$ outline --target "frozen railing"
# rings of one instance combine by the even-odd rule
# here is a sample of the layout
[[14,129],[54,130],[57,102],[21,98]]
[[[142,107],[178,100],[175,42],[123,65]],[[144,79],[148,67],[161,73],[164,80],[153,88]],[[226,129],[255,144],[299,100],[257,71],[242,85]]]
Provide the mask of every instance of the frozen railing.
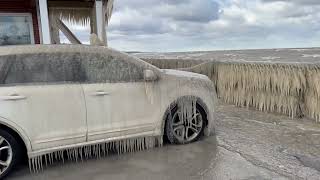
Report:
[[306,116],[320,122],[320,63],[319,58],[320,50],[315,48],[308,49],[284,49],[262,50],[227,51],[184,53],[163,53],[137,54],[135,55],[154,65],[164,69],[180,69],[200,73],[206,75],[214,82],[216,89],[219,98],[228,103],[234,104],[241,107],[253,107],[261,111],[275,112],[285,114],[291,117],[299,117]]

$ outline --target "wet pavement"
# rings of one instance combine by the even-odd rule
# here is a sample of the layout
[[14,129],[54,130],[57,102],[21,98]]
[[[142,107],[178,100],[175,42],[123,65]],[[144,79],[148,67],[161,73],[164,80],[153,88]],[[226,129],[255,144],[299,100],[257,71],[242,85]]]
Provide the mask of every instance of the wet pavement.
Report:
[[27,165],[23,165],[10,175],[8,179],[22,180],[53,179],[64,179],[73,180],[86,179],[97,180],[112,179],[119,180],[126,179],[139,180],[150,179],[154,180],[161,179],[173,179],[177,180],[192,179],[240,179],[244,180],[259,179],[320,179],[320,125],[308,119],[292,119],[285,116],[277,115],[240,108],[237,108],[231,105],[220,105],[217,114],[217,121],[216,136],[208,137],[204,138],[197,142],[186,145],[166,145],[161,148],[157,148],[146,151],[119,155],[112,155],[99,159],[92,159],[87,161],[75,163],[58,163],[37,174],[30,174]]

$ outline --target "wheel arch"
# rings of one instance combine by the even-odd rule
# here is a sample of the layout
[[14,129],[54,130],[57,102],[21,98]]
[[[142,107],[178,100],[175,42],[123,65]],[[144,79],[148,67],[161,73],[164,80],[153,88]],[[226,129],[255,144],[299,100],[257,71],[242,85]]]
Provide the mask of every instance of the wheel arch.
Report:
[[165,112],[162,119],[162,124],[161,129],[163,133],[161,134],[165,135],[165,130],[164,130],[166,126],[166,120],[168,116],[171,111],[177,104],[177,103],[180,99],[187,98],[195,98],[197,103],[202,109],[206,116],[205,117],[205,128],[207,128],[209,123],[209,113],[207,105],[204,102],[201,98],[196,96],[191,95],[189,96],[182,96],[178,98],[172,102],[170,103]]
[[13,122],[6,119],[2,117],[0,117],[0,128],[2,128],[16,138],[17,141],[24,147],[27,154],[26,154],[27,156],[29,151],[30,153],[32,150],[31,144],[30,140],[26,134],[23,129]]

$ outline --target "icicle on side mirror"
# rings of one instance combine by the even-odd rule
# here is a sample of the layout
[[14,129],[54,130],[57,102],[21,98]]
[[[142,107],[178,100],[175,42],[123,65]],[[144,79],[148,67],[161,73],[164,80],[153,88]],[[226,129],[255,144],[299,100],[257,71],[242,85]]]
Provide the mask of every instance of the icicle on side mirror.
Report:
[[148,70],[144,70],[144,80],[147,81],[156,81],[158,78],[155,72],[151,70],[147,69]]

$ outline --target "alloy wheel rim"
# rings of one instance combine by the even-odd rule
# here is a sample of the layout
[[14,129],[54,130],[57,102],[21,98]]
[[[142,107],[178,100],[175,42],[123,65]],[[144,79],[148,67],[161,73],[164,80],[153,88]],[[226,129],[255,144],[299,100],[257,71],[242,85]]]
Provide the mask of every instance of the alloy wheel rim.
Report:
[[9,167],[12,161],[12,148],[10,144],[4,137],[0,136],[0,175],[2,175]]
[[187,117],[184,121],[181,117],[181,111],[179,110],[173,114],[172,119],[172,130],[173,134],[179,141],[184,142],[189,142],[195,139],[200,133],[202,129],[203,123],[203,119],[201,113],[197,110],[195,114],[193,113],[191,117]]

